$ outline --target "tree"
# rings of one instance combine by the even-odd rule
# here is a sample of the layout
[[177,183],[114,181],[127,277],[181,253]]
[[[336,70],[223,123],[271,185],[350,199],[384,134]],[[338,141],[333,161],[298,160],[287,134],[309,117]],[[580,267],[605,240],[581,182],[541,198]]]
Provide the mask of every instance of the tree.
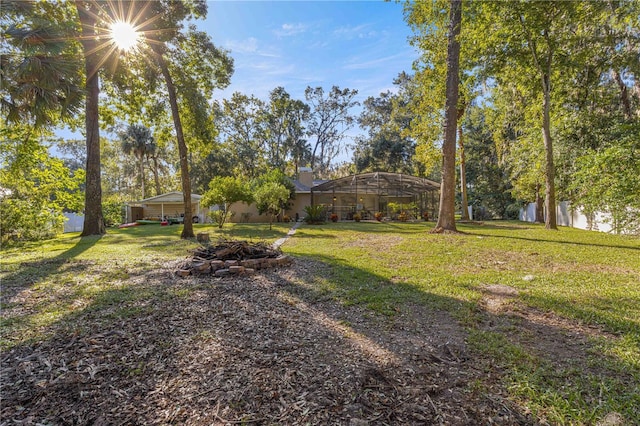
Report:
[[415,144],[408,136],[408,123],[403,114],[403,100],[401,94],[395,95],[388,91],[383,93],[378,98],[370,97],[365,100],[363,110],[358,120],[360,126],[367,130],[368,136],[359,138],[354,155],[354,162],[357,172],[366,171],[384,171],[400,173],[411,173],[415,170],[411,161],[415,151]]
[[145,183],[144,160],[156,150],[153,137],[150,130],[144,126],[136,124],[129,125],[125,131],[120,133],[121,145],[123,152],[128,155],[131,154],[135,157],[138,162],[138,172],[141,188],[141,199],[145,199]]
[[575,198],[579,200],[585,213],[590,216],[597,212],[608,212],[611,216],[610,222],[614,231],[618,233],[623,232],[636,233],[640,232],[640,167],[640,160],[637,155],[640,150],[640,141],[637,137],[638,128],[636,128],[636,136],[626,137],[618,143],[601,150],[587,150],[577,161],[579,166],[572,184],[572,188],[575,192]]
[[469,190],[469,198],[475,211],[474,217],[480,220],[494,218],[516,219],[519,208],[511,194],[512,189],[508,167],[511,163],[505,159],[501,160],[498,154],[497,147],[492,130],[486,121],[486,110],[480,106],[471,105],[467,112],[464,125],[466,130],[465,145],[465,154],[469,161],[466,168]]
[[455,223],[455,172],[456,142],[459,84],[459,66],[460,44],[458,38],[460,34],[462,5],[462,0],[451,0],[450,9],[450,19],[448,43],[447,60],[446,98],[445,111],[442,178],[438,222],[432,232],[436,233],[453,232],[457,231]]
[[[99,95],[98,72],[101,64],[106,60],[104,44],[99,44],[97,38],[97,24],[103,12],[97,3],[76,0],[75,3],[55,4],[13,1],[3,2],[3,15],[16,22],[7,31],[16,49],[13,56],[3,56],[3,87],[9,87],[8,95],[3,97],[3,107],[9,112],[8,117],[14,121],[26,115],[32,116],[37,127],[55,124],[55,115],[61,112],[63,120],[68,120],[78,112],[78,105],[82,98],[81,75],[78,71],[84,57],[85,71],[85,122],[87,153],[84,227],[82,235],[100,235],[105,233],[101,207],[100,164],[98,117],[98,101]],[[78,22],[81,28],[80,38],[76,32]],[[75,43],[80,40],[82,54]],[[20,61],[22,66],[14,68]]]
[[326,96],[322,87],[313,88],[309,86],[305,91],[305,97],[311,108],[308,130],[309,135],[315,138],[312,151],[311,168],[318,171],[319,176],[325,174],[329,171],[331,161],[337,156],[341,149],[341,143],[347,130],[351,128],[354,122],[354,118],[349,112],[351,108],[360,103],[352,99],[358,94],[357,90],[344,89],[334,86]]
[[292,99],[283,87],[277,87],[269,93],[269,103],[263,111],[261,118],[263,125],[261,135],[264,141],[268,158],[268,167],[277,168],[284,172],[288,160],[293,158],[296,145],[304,134],[303,124],[309,113],[309,107],[301,101]]
[[2,243],[48,238],[56,235],[60,231],[64,220],[63,211],[79,211],[82,207],[82,192],[79,185],[84,181],[84,170],[79,169],[72,172],[64,166],[63,161],[50,156],[45,145],[39,139],[40,135],[24,125],[17,124],[9,128],[4,126],[0,127],[0,226]]
[[287,202],[291,192],[283,185],[279,183],[271,181],[268,181],[255,188],[253,195],[257,207],[260,214],[267,213],[270,215],[270,228],[271,230],[274,217],[282,210],[282,204]]
[[527,114],[537,118],[545,155],[545,204],[547,213],[545,223],[546,229],[557,229],[556,216],[556,199],[554,155],[552,129],[552,115],[554,111],[554,96],[560,97],[564,88],[569,86],[570,76],[583,67],[593,48],[594,36],[590,23],[600,22],[606,2],[515,1],[507,3],[492,2],[473,3],[475,17],[473,30],[467,35],[477,39],[475,56],[485,73],[496,77],[498,84],[514,84],[529,97]]
[[224,98],[219,116],[219,121],[228,154],[232,156],[232,162],[235,166],[236,172],[250,179],[257,177],[266,170],[265,157],[265,148],[262,144],[261,138],[263,123],[261,118],[265,103],[255,97],[242,94],[238,92],[234,92],[229,100]]
[[233,204],[239,202],[244,202],[248,204],[252,201],[252,197],[250,188],[246,180],[239,176],[233,177],[216,177],[210,182],[208,191],[204,193],[200,201],[201,205],[206,206],[218,205],[222,207],[216,218],[218,226],[221,229],[226,221],[230,212],[230,209]]
[[85,86],[86,90],[85,107],[85,132],[87,151],[85,200],[84,221],[82,236],[101,235],[106,232],[102,210],[102,199],[100,157],[99,113],[98,110],[100,89],[99,84],[99,71],[103,53],[96,35],[98,20],[100,13],[99,6],[94,2],[76,0],[75,3],[81,27],[81,34],[80,41],[83,50],[85,65]]
[[191,17],[206,17],[207,4],[203,1],[200,0],[188,3],[172,3],[168,5],[161,2],[147,2],[141,10],[149,17],[145,28],[148,45],[154,63],[159,69],[164,81],[169,101],[178,148],[185,216],[181,238],[194,238],[192,221],[191,184],[189,169],[189,156],[181,114],[178,102],[178,88],[183,109],[187,111],[185,117],[190,126],[193,143],[206,141],[214,136],[210,131],[213,121],[209,114],[207,100],[213,89],[228,86],[230,76],[233,71],[232,59],[225,52],[216,48],[207,34],[197,30],[191,25],[187,32],[182,32],[182,21]]
[[70,122],[82,109],[83,94],[82,69],[73,40],[75,30],[70,7],[46,3],[38,5],[32,2],[4,0],[0,12],[0,25],[3,35],[3,53],[0,59],[1,70],[0,77],[0,104],[8,122],[17,123],[27,122],[40,129],[54,126],[62,122]]

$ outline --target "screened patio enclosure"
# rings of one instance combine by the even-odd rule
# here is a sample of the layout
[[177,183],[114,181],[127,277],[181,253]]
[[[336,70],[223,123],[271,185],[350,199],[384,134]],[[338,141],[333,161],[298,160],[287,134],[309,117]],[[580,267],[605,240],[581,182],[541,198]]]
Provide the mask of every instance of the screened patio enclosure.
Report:
[[431,220],[437,216],[438,210],[440,183],[434,181],[409,175],[384,172],[374,172],[353,175],[325,182],[311,188],[311,205],[324,205],[328,215],[337,213],[339,220],[352,220],[355,213],[359,213],[364,220],[373,219],[376,212],[381,212],[385,218],[394,219],[402,212],[411,220],[424,218],[426,213]]

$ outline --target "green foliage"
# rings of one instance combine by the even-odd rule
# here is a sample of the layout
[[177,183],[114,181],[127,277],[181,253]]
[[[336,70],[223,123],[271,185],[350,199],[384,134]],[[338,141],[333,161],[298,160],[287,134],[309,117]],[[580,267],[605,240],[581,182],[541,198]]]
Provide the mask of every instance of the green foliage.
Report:
[[206,207],[216,205],[220,206],[221,209],[210,214],[210,215],[221,229],[227,219],[231,205],[237,202],[251,203],[253,199],[250,188],[246,181],[239,176],[233,177],[223,177],[217,176],[209,184],[209,190],[203,194],[201,201],[201,205]]
[[213,210],[208,213],[211,220],[217,225],[219,229],[222,229],[227,220],[232,218],[235,214],[235,212],[227,210]]
[[289,189],[280,183],[271,181],[267,181],[254,189],[253,196],[255,200],[256,206],[260,214],[266,213],[270,215],[270,229],[272,225],[274,216],[278,214],[282,209],[282,205],[286,203],[290,195]]
[[306,215],[304,219],[306,223],[313,224],[317,224],[324,223],[326,219],[326,208],[321,205],[309,205],[304,207],[304,212],[305,210]]
[[509,157],[507,153],[503,153],[503,159],[498,154],[498,146],[491,128],[486,121],[486,115],[490,112],[476,106],[470,106],[464,122],[465,130],[465,139],[466,171],[469,204],[473,206],[475,211],[485,211],[487,218],[502,218],[517,219],[520,205],[518,205],[514,215],[512,210],[506,211],[515,201],[511,194],[512,185],[509,172],[511,168],[515,169],[518,163],[518,159]]
[[12,129],[4,128],[0,130],[2,136],[0,144],[1,149],[0,190],[0,227],[3,243],[27,240],[35,240],[50,237],[60,231],[64,220],[63,211],[81,211],[83,195],[79,188],[85,177],[84,170],[80,169],[73,172],[66,168],[61,160],[51,157],[45,146],[40,143],[30,131],[15,125]]
[[600,150],[589,150],[582,156],[577,159],[577,168],[571,189],[575,191],[575,202],[579,203],[588,215],[597,212],[605,212],[611,215],[610,221],[614,232],[640,233],[640,138],[636,137],[629,137],[613,145]]
[[354,99],[358,92],[354,89],[341,89],[337,86],[333,86],[331,90],[325,94],[323,87],[313,87],[308,86],[305,91],[305,97],[310,107],[310,115],[308,125],[308,133],[316,140],[312,143],[311,166],[321,177],[329,172],[331,162],[341,151],[341,145],[346,133],[353,125],[355,121],[349,110],[360,103]]
[[64,121],[68,123],[82,110],[84,94],[82,71],[83,59],[75,42],[75,19],[73,15],[73,3],[57,4],[42,2],[2,1],[0,26],[3,37],[2,71],[0,75],[0,93],[3,116],[13,123],[31,123],[38,127],[49,127]]
[[104,198],[102,205],[103,217],[107,226],[114,226],[120,224],[124,222],[125,212],[125,201],[122,196],[118,195],[111,195]]
[[157,146],[153,137],[150,129],[140,124],[132,124],[127,127],[125,131],[120,133],[121,147],[124,153],[128,155],[133,155],[136,159],[138,163],[138,177],[141,190],[141,199],[146,198],[145,183],[145,176],[144,167],[145,159],[156,154]]
[[415,152],[415,143],[409,136],[410,113],[408,114],[406,106],[409,101],[407,88],[412,80],[404,73],[393,82],[401,88],[398,94],[393,94],[389,91],[381,93],[378,97],[368,97],[364,103],[364,109],[358,120],[360,126],[367,130],[368,136],[357,139],[357,144],[354,154],[354,161],[357,172],[382,171],[411,174],[415,172],[412,162]]

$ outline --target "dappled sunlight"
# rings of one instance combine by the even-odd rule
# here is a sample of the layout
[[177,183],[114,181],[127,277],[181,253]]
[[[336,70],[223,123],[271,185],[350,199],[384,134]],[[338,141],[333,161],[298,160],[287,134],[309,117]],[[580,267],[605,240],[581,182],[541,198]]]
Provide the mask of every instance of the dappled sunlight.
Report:
[[[629,415],[640,377],[636,291],[619,275],[591,271],[543,273],[544,268],[572,263],[551,253],[529,260],[526,255],[509,257],[512,247],[471,236],[434,236],[411,224],[413,232],[368,234],[349,229],[303,226],[282,248],[295,259],[291,266],[262,271],[248,277],[220,278],[206,275],[177,278],[171,268],[198,244],[162,229],[118,230],[80,249],[80,239],[56,240],[54,254],[43,259],[40,248],[20,255],[17,266],[4,273],[22,282],[3,303],[3,362],[9,378],[4,418],[20,397],[26,413],[57,413],[56,421],[79,422],[105,414],[98,407],[109,406],[109,419],[146,423],[153,421],[208,424],[261,421],[279,424],[308,423],[335,424],[356,420],[402,424],[427,423],[466,417],[478,425],[504,411],[513,424],[532,422],[531,412],[550,422],[597,420],[613,409]],[[552,397],[574,401],[577,408],[572,419],[558,417]],[[245,235],[261,231],[263,227],[249,225],[231,228]],[[28,395],[36,395],[40,405],[25,402]]]
[[295,308],[308,315],[319,325],[337,334],[346,338],[361,352],[366,355],[369,359],[374,360],[382,366],[387,365],[399,364],[400,360],[394,353],[381,346],[366,336],[357,332],[346,324],[330,317],[326,313],[312,307],[301,299],[289,294],[286,295],[280,294],[278,298],[286,303],[293,303]]

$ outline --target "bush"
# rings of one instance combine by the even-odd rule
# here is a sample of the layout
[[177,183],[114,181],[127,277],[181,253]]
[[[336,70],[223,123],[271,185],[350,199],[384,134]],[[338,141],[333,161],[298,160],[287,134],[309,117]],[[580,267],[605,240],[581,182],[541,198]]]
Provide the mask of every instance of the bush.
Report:
[[511,220],[516,220],[519,218],[520,210],[522,207],[520,203],[513,203],[506,206],[504,214],[504,219]]
[[210,211],[208,214],[213,223],[216,223],[219,229],[220,228],[221,229],[227,220],[232,218],[235,214],[235,212],[231,211],[226,214],[223,210],[213,210],[215,211]]
[[1,240],[2,244],[10,244],[25,240],[32,241],[45,239],[53,237],[58,233],[62,231],[64,221],[64,217],[61,212],[57,212],[35,205],[29,199],[11,198],[3,198],[0,203],[0,220]]
[[325,208],[320,205],[315,205],[311,206],[305,206],[304,209],[306,214],[305,221],[310,224],[319,224],[325,222]]
[[123,223],[125,219],[124,211],[125,205],[120,199],[116,198],[110,198],[102,201],[102,209],[104,221],[107,226],[114,226]]

